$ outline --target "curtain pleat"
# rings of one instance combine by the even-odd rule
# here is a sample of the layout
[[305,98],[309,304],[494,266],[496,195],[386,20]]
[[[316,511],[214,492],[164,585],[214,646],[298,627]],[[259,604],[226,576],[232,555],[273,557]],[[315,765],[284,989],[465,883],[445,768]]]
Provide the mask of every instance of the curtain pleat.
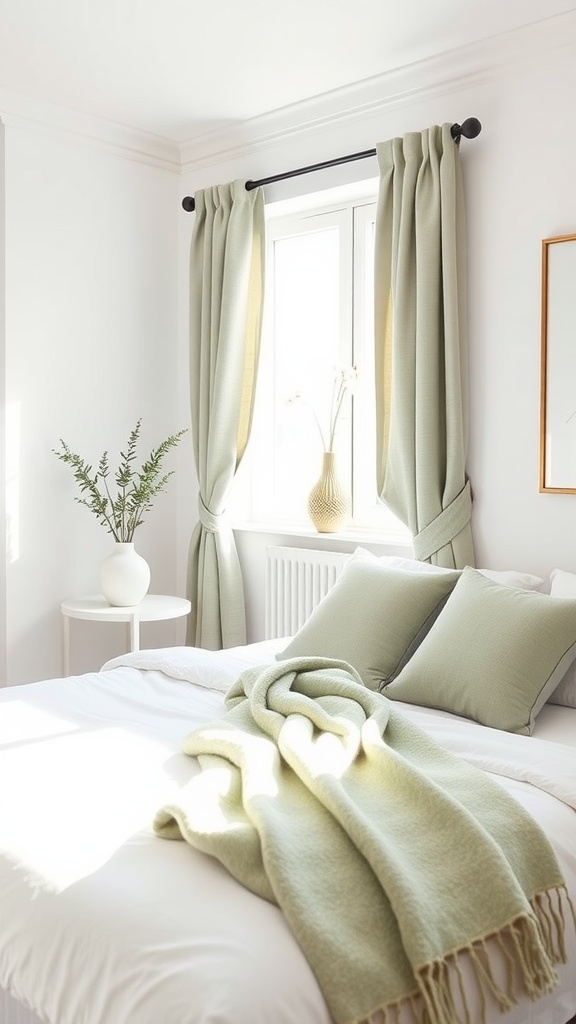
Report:
[[195,221],[192,234],[190,262],[190,391],[194,453],[199,485],[199,519],[192,533],[189,556],[187,593],[192,605],[186,643],[214,650],[246,643],[246,628],[243,581],[234,538],[226,510],[231,485],[246,448],[251,428],[260,342],[264,279],[264,202],[262,189],[247,191],[243,179],[232,183],[195,192]]
[[415,557],[423,561],[456,568],[475,564],[471,525],[472,500],[466,469],[468,435],[467,380],[466,291],[464,208],[458,149],[447,123],[377,145],[380,174],[375,251],[375,334],[378,490],[381,498],[412,532]]

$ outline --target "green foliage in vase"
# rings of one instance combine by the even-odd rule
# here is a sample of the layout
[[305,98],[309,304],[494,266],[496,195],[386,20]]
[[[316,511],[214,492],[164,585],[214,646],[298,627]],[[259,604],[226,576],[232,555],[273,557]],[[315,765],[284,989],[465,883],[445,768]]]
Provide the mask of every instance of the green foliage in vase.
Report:
[[144,522],[144,514],[151,510],[156,496],[165,490],[168,481],[174,471],[163,472],[164,461],[170,450],[176,446],[187,431],[183,429],[165,439],[137,469],[135,463],[141,427],[141,418],[130,433],[125,451],[120,453],[120,461],[117,469],[112,475],[107,450],[101,455],[96,473],[88,462],[72,451],[64,441],[60,438],[60,449],[51,449],[59,459],[70,466],[81,493],[75,500],[89,509],[118,543],[133,542],[135,530]]

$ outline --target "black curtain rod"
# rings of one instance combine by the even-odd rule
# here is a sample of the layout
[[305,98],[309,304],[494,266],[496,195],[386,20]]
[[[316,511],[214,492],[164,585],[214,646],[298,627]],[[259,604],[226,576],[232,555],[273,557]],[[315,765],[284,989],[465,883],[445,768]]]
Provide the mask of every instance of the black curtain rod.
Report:
[[[246,190],[250,191],[258,187],[327,168],[363,159],[377,155],[377,149],[371,149],[285,172],[255,180],[248,180],[245,185]],[[482,125],[477,118],[472,117],[465,120],[461,125],[456,123],[451,126],[451,136],[458,143],[463,135],[467,139],[476,138],[481,131]],[[195,201],[193,196],[185,196],[182,201],[182,206],[187,213],[195,210]]]

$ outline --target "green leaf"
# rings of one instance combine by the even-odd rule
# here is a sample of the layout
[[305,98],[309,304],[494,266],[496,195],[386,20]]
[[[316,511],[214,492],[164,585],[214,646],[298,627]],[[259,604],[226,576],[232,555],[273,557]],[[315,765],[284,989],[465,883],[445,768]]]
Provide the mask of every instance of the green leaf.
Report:
[[167,483],[174,471],[163,472],[165,460],[171,449],[179,444],[187,429],[183,429],[165,439],[149,456],[137,470],[134,466],[142,423],[140,418],[129,435],[125,451],[121,451],[118,466],[113,476],[115,491],[108,485],[111,473],[108,451],[104,451],[100,457],[95,475],[92,466],[79,455],[73,452],[64,440],[60,438],[60,448],[51,450],[61,461],[70,466],[75,480],[82,496],[74,499],[89,509],[101,525],[119,542],[132,542],[136,528],[144,522],[143,516],[152,509],[155,498],[166,489]]

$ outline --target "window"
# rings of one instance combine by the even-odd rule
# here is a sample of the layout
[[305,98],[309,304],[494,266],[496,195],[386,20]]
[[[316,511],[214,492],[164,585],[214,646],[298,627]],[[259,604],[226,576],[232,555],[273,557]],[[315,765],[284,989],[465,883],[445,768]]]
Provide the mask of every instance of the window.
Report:
[[308,209],[285,212],[283,203],[267,209],[267,246],[266,291],[261,355],[255,413],[246,466],[239,475],[247,519],[285,527],[310,526],[306,499],[320,472],[324,445],[320,430],[327,434],[334,380],[340,371],[355,366],[357,373],[353,394],[346,396],[338,422],[334,447],[339,477],[350,486],[353,505],[351,527],[373,531],[404,543],[409,541],[409,532],[377,497],[373,341],[373,266],[376,193],[373,182],[364,194],[337,203],[334,198],[308,197]]

